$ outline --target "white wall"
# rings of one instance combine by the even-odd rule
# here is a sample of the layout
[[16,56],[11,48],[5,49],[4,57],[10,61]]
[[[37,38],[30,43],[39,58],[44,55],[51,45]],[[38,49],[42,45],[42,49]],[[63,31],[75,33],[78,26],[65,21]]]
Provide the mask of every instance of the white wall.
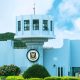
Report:
[[9,40],[7,41],[0,41],[0,66],[4,65],[5,64],[11,64],[12,63],[13,65],[13,51],[14,53],[13,46],[13,41]]
[[[44,56],[42,57],[44,57],[43,61],[44,59],[43,63],[46,68],[47,68],[51,75],[57,75],[57,67],[62,67],[64,68],[64,75],[68,75],[68,74],[70,67],[80,67],[80,40],[70,40],[72,41],[68,40],[64,40],[64,45],[60,48],[55,48],[57,49],[51,48],[44,48],[43,52]],[[27,49],[14,49],[13,46],[13,41],[9,40],[5,41],[0,41],[0,66],[8,64],[14,64],[20,67],[23,71],[33,64],[35,64],[33,63],[32,63],[28,60],[26,56],[27,52]],[[35,63],[38,63],[40,63],[40,60],[37,60],[39,61]],[[56,66],[56,67],[53,67],[54,63]]]
[[[70,67],[70,41],[68,40],[64,40],[64,44],[61,48],[53,49],[44,49],[44,64],[46,68],[47,68],[50,73],[50,74],[55,75],[57,75],[57,67],[62,67],[63,67],[64,71],[64,73],[63,71],[64,75],[68,75],[68,74]],[[54,63],[56,66],[56,67],[53,67]]]
[[74,67],[80,67],[80,40],[71,40],[71,66]]

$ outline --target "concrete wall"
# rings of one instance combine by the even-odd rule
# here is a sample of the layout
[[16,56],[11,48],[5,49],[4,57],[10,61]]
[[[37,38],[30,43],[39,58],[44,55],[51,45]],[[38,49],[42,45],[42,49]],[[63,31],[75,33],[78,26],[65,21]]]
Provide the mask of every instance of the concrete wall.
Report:
[[[43,65],[47,68],[51,75],[57,75],[57,68],[59,67],[63,67],[64,73],[64,75],[68,75],[68,73],[70,70],[71,65],[73,67],[80,67],[80,60],[79,62],[80,56],[80,40],[70,40],[72,41],[68,40],[64,40],[64,45],[60,48],[55,48],[57,49],[51,48],[44,48],[43,51],[43,55],[44,53],[43,57],[44,57],[43,61]],[[38,62],[33,63],[28,60],[26,56],[27,52],[27,49],[14,49],[13,46],[13,41],[9,40],[7,41],[0,41],[0,66],[4,65],[5,64],[14,64],[20,67],[22,70],[23,71],[33,64],[38,63],[40,63],[40,60],[38,60]],[[55,64],[56,66],[54,67],[53,65]]]
[[[69,71],[70,67],[70,41],[68,40],[64,40],[64,44],[61,48],[53,49],[44,49],[44,66],[47,68],[51,75],[57,75],[57,68],[59,67],[63,67],[63,71],[64,75],[68,75],[68,73],[70,70]],[[55,63],[56,66],[55,67],[53,66]]]
[[[48,70],[49,71],[51,75],[57,75],[57,67],[64,67],[64,75],[68,75],[68,73],[70,65],[70,60],[69,62],[70,58],[70,52],[69,54],[70,51],[70,47],[69,49],[70,45],[70,41],[68,40],[64,40],[64,44],[61,48],[57,49],[52,49],[54,48],[51,49],[47,48],[49,49],[44,49],[43,52],[44,56],[42,57],[44,57],[43,62],[44,60],[43,64]],[[7,41],[0,41],[0,55],[1,53],[0,58],[0,66],[4,65],[5,64],[14,64],[20,67],[22,70],[23,71],[33,64],[40,63],[41,60],[36,61],[38,62],[33,63],[28,60],[26,56],[27,54],[27,49],[14,49],[13,46],[13,41],[9,40]],[[53,66],[55,63],[56,67]]]
[[14,63],[13,60],[14,59],[13,56],[14,55],[13,52],[14,52],[13,47],[13,41],[9,40],[7,41],[0,41],[0,66],[4,65],[5,64],[13,64]]
[[80,40],[71,40],[71,66],[74,67],[80,67]]

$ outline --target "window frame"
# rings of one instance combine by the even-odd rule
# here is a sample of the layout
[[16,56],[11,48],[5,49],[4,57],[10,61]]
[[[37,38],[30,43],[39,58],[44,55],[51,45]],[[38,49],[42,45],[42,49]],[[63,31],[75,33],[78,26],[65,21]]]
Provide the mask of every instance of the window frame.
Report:
[[29,31],[30,29],[30,21],[28,20],[24,20],[24,31]]
[[53,31],[53,21],[51,19],[50,24],[50,31]]
[[39,30],[39,19],[33,19],[33,30]]
[[43,31],[48,31],[48,20],[43,20],[43,24],[42,22],[43,26],[43,29],[42,27]]
[[18,31],[21,31],[21,21],[17,21],[18,23]]

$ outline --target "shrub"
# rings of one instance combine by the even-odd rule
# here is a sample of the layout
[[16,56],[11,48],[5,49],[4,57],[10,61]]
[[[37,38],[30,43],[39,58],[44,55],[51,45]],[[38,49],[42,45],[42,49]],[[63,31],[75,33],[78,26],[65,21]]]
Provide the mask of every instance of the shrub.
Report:
[[76,77],[48,77],[44,78],[44,80],[80,80],[80,78]]
[[20,40],[14,40],[14,48],[26,48],[26,46],[25,42],[23,42]]
[[43,80],[62,80],[62,78],[60,77],[47,77]]
[[68,76],[66,77],[62,77],[61,76],[62,80],[80,80],[79,77],[72,77]]
[[21,70],[20,69],[20,68],[14,65],[5,65],[1,67],[0,68],[0,76],[10,76],[15,75],[19,75]]
[[46,69],[46,68],[41,65],[36,64],[34,65],[33,65],[26,70],[23,74],[23,77],[26,78],[44,78],[50,76],[50,75]]
[[27,79],[30,80],[45,80],[42,78],[29,78],[31,79]]
[[5,79],[8,80],[23,80],[25,79],[21,76],[9,76]]
[[7,78],[4,76],[0,76],[0,80],[5,80]]
[[9,32],[5,33],[0,34],[0,41],[13,40],[14,39],[14,35],[16,34]]

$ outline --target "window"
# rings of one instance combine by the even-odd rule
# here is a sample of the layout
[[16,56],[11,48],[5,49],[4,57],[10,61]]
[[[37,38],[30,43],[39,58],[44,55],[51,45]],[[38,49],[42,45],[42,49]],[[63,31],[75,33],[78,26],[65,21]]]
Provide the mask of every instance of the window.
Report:
[[18,31],[21,31],[21,21],[18,21]]
[[34,21],[33,19],[33,30],[39,30],[39,20],[35,19]]
[[80,67],[72,67],[71,74],[72,72],[72,76],[75,76],[80,74]]
[[48,20],[43,20],[43,31],[47,31],[48,29]]
[[53,24],[51,20],[50,22],[50,29],[52,32],[52,25],[53,27],[52,23]]
[[25,31],[29,30],[30,26],[29,24],[29,20],[24,20],[24,31]]
[[63,76],[63,67],[61,67],[61,76]]
[[58,76],[60,76],[60,67],[58,67]]
[[58,76],[63,76],[63,67],[58,67]]

